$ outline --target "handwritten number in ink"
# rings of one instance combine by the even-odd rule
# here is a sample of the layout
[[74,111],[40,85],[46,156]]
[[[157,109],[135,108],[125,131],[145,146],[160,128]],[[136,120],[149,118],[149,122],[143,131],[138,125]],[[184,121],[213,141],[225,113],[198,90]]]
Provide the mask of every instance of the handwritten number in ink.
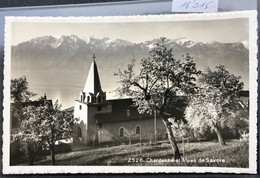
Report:
[[204,6],[206,3],[205,2],[199,6],[200,8]]
[[198,0],[195,0],[192,2],[196,4],[193,5],[193,8],[197,8],[199,4],[200,3],[195,2]]
[[193,8],[197,8],[199,5],[199,3],[195,3],[195,6],[194,4]]
[[192,1],[188,1],[184,2],[180,7],[179,5],[179,8],[183,8],[187,9],[191,7],[195,9],[196,8],[201,8],[208,9],[209,5],[215,2],[213,1],[211,1],[207,3],[205,2],[201,4],[198,2],[196,1],[198,0],[193,0],[193,3]]
[[185,7],[185,6],[187,2],[183,3],[180,7],[181,9],[181,7]]
[[186,9],[189,8],[189,4],[192,2],[190,0],[185,7]]
[[183,7],[187,9],[188,7],[189,9],[189,5],[191,2],[190,0],[187,4],[187,2],[183,3],[180,7]]

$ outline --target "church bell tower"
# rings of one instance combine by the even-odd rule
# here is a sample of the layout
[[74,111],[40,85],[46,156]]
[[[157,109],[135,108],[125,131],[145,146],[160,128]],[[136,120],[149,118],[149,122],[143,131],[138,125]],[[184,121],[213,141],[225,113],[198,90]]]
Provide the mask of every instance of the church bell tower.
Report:
[[78,99],[82,102],[91,103],[101,103],[105,101],[106,100],[106,96],[104,92],[102,91],[99,76],[97,66],[95,61],[96,57],[94,53],[93,55],[93,61],[90,68],[87,79],[85,85],[84,89],[80,94],[80,98]]
[[101,110],[102,110],[102,104],[106,102],[106,93],[102,91],[101,85],[98,72],[97,66],[95,61],[96,57],[94,53],[93,55],[93,59],[87,78],[84,89],[80,93],[79,99],[75,101],[74,110],[74,118],[78,118],[79,120],[79,126],[76,131],[74,135],[74,140],[76,136],[76,138],[79,142],[86,144],[90,144],[94,142],[92,141],[97,141],[97,127],[95,119],[95,114]]

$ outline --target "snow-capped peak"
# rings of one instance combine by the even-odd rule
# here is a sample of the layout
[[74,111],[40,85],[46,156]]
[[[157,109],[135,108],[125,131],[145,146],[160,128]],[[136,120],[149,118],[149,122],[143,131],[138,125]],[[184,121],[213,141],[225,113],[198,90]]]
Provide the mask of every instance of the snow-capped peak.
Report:
[[184,45],[189,48],[195,45],[197,43],[195,41],[189,40],[183,37],[175,39],[175,42],[180,45]]
[[249,50],[249,45],[248,41],[243,41],[241,42],[247,50],[248,48]]
[[53,36],[56,40],[60,39],[63,35],[53,35]]
[[61,45],[65,43],[67,43],[67,46],[73,46],[73,48],[77,47],[75,46],[78,42],[80,39],[75,35],[57,35],[53,36],[48,36],[38,37],[33,39],[28,42],[34,45],[34,46],[41,47],[49,46],[53,48],[57,48]]
[[180,38],[177,38],[176,41],[176,43],[182,45],[187,42],[190,41],[183,37]]
[[83,38],[81,39],[87,43],[89,43],[90,42],[90,38],[92,37],[81,37]]

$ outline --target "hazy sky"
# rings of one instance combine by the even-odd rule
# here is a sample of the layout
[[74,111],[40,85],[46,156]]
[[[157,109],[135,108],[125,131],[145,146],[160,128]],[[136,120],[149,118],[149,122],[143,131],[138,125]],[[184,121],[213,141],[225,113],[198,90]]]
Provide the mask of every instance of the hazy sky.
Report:
[[[197,21],[186,21],[164,22],[114,23],[13,23],[12,26],[11,41],[12,45],[16,45],[34,38],[49,35],[53,36],[68,35],[76,35],[81,38],[87,38],[92,36],[96,38],[102,38],[107,37],[113,40],[116,39],[121,39],[130,41],[136,43],[142,42],[163,36],[169,39],[174,39],[182,37],[192,40],[202,42],[218,41],[221,42],[243,42],[248,41],[248,19],[232,19],[230,20],[213,20],[207,21],[203,20]],[[35,71],[12,71],[12,77],[18,77],[26,74],[30,87],[31,91],[38,93],[41,97],[45,92],[51,100],[59,99],[65,108],[73,105],[74,100],[78,98],[79,93],[84,86],[88,71],[87,70],[85,75],[80,77],[81,82],[79,83],[79,87],[72,87],[68,82],[60,83],[65,78],[69,78],[74,81],[78,78],[79,74],[67,73],[62,74],[61,72],[52,73],[49,71],[45,71],[45,74]],[[115,90],[115,83],[107,84],[103,82],[101,85],[103,90],[107,92],[108,98],[111,98],[114,94],[108,93]],[[100,71],[100,76],[102,82],[105,74],[104,74]],[[101,67],[98,69],[102,70],[102,61],[97,61]],[[115,69],[108,69],[114,71],[118,70],[118,66],[115,66]],[[49,82],[41,82],[46,80]]]
[[231,20],[216,20],[206,21],[164,22],[142,22],[138,23],[134,22],[124,23],[53,23],[13,23],[12,28],[12,45],[16,45],[22,42],[27,41],[33,38],[41,36],[50,35],[54,36],[57,35],[77,35],[80,37],[88,37],[93,36],[97,38],[109,37],[111,39],[122,39],[137,43],[164,36],[170,39],[185,37],[191,40],[205,42],[213,41],[228,42],[239,42],[248,40],[248,31],[241,27],[248,27],[248,20],[233,19]]

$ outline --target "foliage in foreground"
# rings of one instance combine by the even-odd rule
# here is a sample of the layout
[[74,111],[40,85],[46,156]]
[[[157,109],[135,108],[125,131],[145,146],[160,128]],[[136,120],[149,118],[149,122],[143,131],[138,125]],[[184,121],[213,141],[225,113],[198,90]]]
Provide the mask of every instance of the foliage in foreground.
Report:
[[241,92],[243,88],[243,83],[239,81],[241,77],[231,74],[227,71],[223,65],[218,65],[220,66],[216,66],[216,71],[213,71],[209,68],[201,75],[199,79],[201,86],[197,94],[192,96],[188,106],[185,111],[185,118],[190,126],[195,130],[203,134],[209,129],[214,130],[217,134],[220,145],[226,145],[220,129],[229,127],[231,129],[235,129],[235,128],[241,120],[234,116],[238,115],[238,111],[242,109],[241,102],[239,98],[239,92]]
[[49,150],[51,155],[52,160],[52,164],[55,165],[55,142],[61,139],[67,139],[71,137],[73,132],[73,128],[76,123],[76,119],[73,118],[72,114],[67,111],[61,111],[61,106],[57,100],[53,106],[49,103],[45,102],[43,106],[37,106],[39,107],[32,106],[28,106],[23,109],[23,119],[17,133],[13,135],[15,139],[19,141],[22,144],[23,148],[29,152],[30,162],[32,165],[36,154],[39,150],[44,149]]

